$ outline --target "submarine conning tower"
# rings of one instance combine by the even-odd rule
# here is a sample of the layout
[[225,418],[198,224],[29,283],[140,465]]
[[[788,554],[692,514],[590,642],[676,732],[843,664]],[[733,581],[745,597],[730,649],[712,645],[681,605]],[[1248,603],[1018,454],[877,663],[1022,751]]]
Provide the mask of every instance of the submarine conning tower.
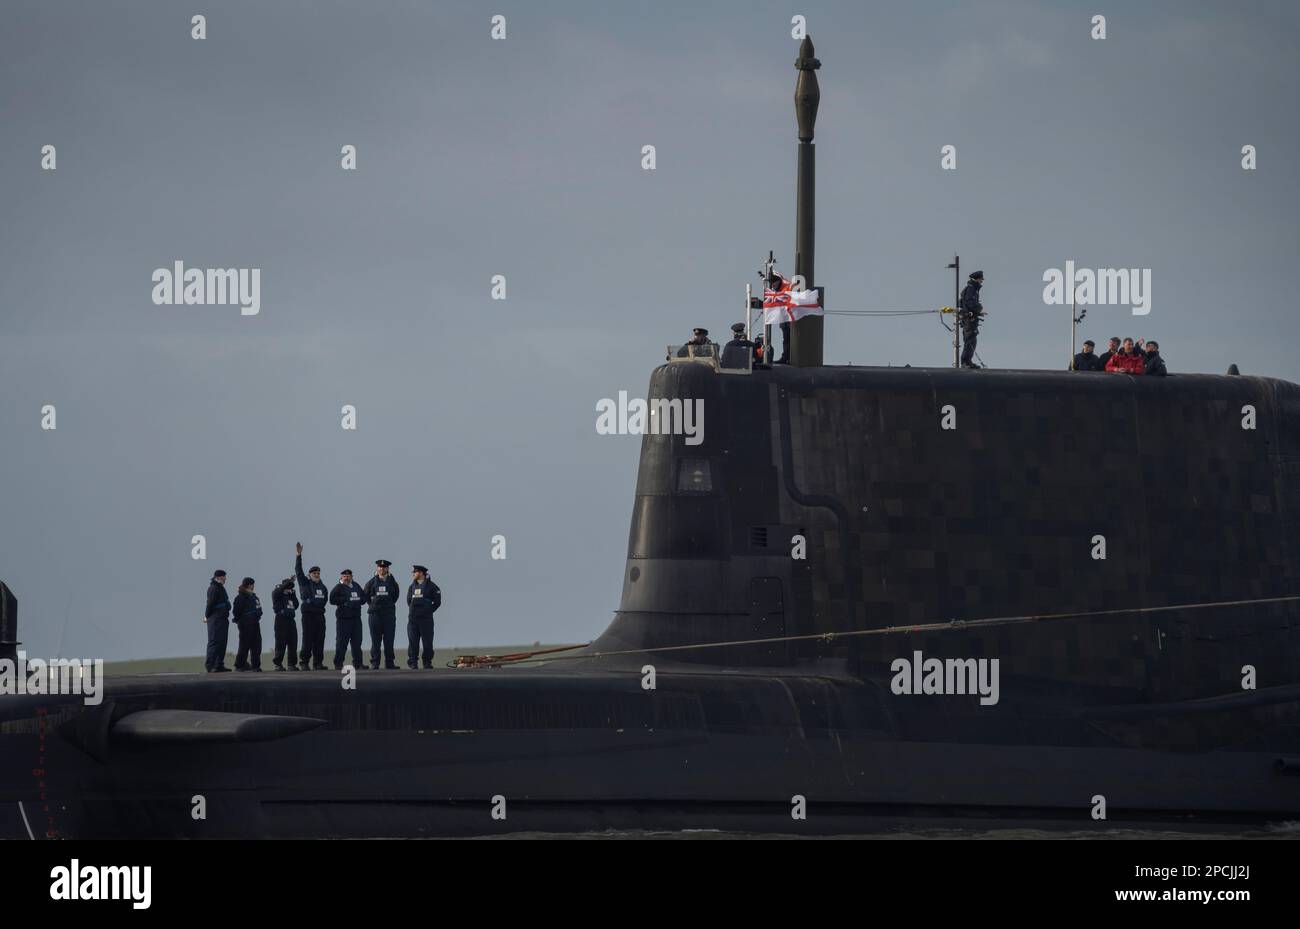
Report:
[[8,659],[16,662],[18,655],[17,647],[21,644],[17,638],[17,600],[4,582],[0,582],[0,660]]
[[[651,408],[696,407],[696,435],[666,430],[644,434],[620,605],[612,624],[593,647],[603,650],[776,639],[928,623],[1262,599],[1300,594],[1300,386],[1270,378],[1182,374],[1161,378],[1041,371],[779,366],[735,375],[703,362],[673,360],[652,372],[648,395]],[[1241,667],[1249,663],[1274,683],[1300,683],[1300,611],[1292,603],[1205,608],[932,633],[784,641],[664,653],[665,660],[729,666],[818,665],[830,673],[867,674],[914,648],[943,657],[1001,657],[1018,673],[1068,686],[1117,688],[1126,699],[1191,698],[1240,690]]]
[[[807,316],[794,323],[790,364],[729,370],[712,357],[671,357],[652,374],[647,399],[653,415],[642,446],[620,605],[612,624],[593,646],[597,650],[674,648],[663,660],[729,667],[816,667],[818,673],[878,676],[895,656],[917,649],[939,656],[1004,658],[1023,681],[1104,693],[1099,700],[1191,699],[1239,690],[1242,665],[1250,664],[1274,683],[1300,683],[1300,613],[1295,602],[1209,608],[1205,605],[1300,595],[1300,386],[1261,377],[1186,375],[1155,378],[1061,372],[823,366],[821,316]],[[814,287],[814,125],[820,96],[811,42],[802,40],[795,99],[799,130],[796,272]],[[962,629],[962,622],[1061,613],[1086,614],[1066,621]],[[951,624],[945,632],[868,632],[937,622]]]

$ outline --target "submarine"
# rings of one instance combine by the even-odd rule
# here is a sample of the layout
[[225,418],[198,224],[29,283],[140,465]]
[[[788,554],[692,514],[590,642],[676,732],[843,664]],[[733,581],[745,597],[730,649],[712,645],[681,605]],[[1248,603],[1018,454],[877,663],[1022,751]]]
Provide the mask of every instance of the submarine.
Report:
[[[281,675],[162,674],[110,677],[96,706],[76,695],[0,695],[0,835],[9,838],[313,838],[476,836],[514,833],[691,830],[827,835],[952,826],[1111,829],[1145,826],[1242,831],[1300,817],[1300,386],[1243,374],[1146,377],[1038,371],[824,366],[822,316],[794,322],[790,364],[724,369],[716,357],[671,358],[650,373],[648,401],[704,404],[708,426],[693,445],[670,430],[643,435],[618,611],[607,629],[582,649],[435,673],[361,673],[347,690],[334,672]],[[801,44],[795,100],[799,131],[795,273],[814,278],[814,125],[820,96],[811,42]],[[0,656],[17,656],[17,598],[0,584]]]

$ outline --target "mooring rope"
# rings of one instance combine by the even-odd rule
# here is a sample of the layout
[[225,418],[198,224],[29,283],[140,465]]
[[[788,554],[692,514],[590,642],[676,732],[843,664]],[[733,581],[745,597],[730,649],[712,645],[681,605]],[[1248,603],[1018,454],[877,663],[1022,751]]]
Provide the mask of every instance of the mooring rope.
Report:
[[[497,666],[503,664],[528,664],[674,652],[715,648],[807,641],[821,641],[827,643],[844,638],[902,633],[931,632],[974,629],[992,626],[1084,618],[1269,604],[1300,601],[1299,596],[1292,596],[1145,607],[1046,614],[1033,614],[917,624],[813,634],[604,651],[551,657],[534,657],[542,652],[524,653],[526,657],[503,656],[495,659],[491,656],[481,656],[457,667]],[[576,645],[565,647],[570,650],[587,646]]]
[[899,316],[928,315],[942,312],[938,310],[924,310],[897,308],[886,309],[842,310],[844,309],[824,310],[825,315],[856,316]]

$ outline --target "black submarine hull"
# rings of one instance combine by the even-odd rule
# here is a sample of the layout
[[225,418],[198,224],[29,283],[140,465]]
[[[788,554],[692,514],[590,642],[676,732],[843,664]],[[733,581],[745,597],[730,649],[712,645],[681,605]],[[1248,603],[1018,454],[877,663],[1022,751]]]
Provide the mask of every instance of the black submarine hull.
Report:
[[[692,829],[770,833],[829,834],[937,826],[1144,827],[1196,828],[1259,827],[1296,819],[1299,786],[1276,752],[1246,750],[1193,753],[1123,747],[1091,735],[1088,717],[1020,719],[1079,734],[1077,744],[1030,744],[1006,731],[1007,741],[936,740],[905,730],[923,719],[893,719],[861,683],[806,676],[733,674],[663,664],[656,691],[643,691],[636,673],[510,671],[431,675],[422,680],[362,682],[358,698],[341,701],[334,676],[273,686],[252,680],[231,683],[119,681],[117,697],[97,708],[51,708],[22,728],[11,715],[3,737],[4,835],[10,838],[422,837],[530,832]],[[83,716],[128,719],[157,706],[302,714],[325,724],[301,735],[256,742],[138,745],[109,735],[98,747],[70,724]],[[1099,794],[1107,798],[1106,821],[1090,819],[1091,800]],[[1220,709],[1225,723],[1250,717],[1246,709]],[[1300,696],[1271,708],[1293,714]],[[808,818],[793,818],[797,797],[803,799]],[[192,815],[200,797],[205,815]]]
[[[649,398],[703,403],[704,432],[644,436],[621,605],[610,628],[585,651],[542,666],[438,672],[362,672],[350,691],[332,673],[113,678],[99,708],[68,697],[0,697],[0,830],[7,835],[198,837],[428,836],[625,829],[706,829],[829,834],[948,824],[1245,828],[1300,819],[1300,685],[1296,602],[1257,602],[1296,594],[1300,387],[1276,380],[1238,377],[1173,377],[853,368],[781,369],[730,376],[701,363],[669,363],[653,374]],[[997,701],[969,693],[896,693],[894,662],[921,653],[927,658],[1000,661]],[[194,739],[165,712],[200,714],[209,740]],[[273,717],[264,726],[233,717]]]

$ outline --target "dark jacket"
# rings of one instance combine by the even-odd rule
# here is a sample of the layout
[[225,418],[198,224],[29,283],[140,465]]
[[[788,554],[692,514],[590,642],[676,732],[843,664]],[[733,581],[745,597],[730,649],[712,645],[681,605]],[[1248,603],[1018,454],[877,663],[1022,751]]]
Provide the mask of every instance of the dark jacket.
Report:
[[259,622],[263,612],[258,595],[254,592],[241,590],[237,595],[233,603],[234,618],[237,624],[245,622]]
[[1146,369],[1145,374],[1162,377],[1167,376],[1168,372],[1164,361],[1157,351],[1146,353],[1145,359]]
[[408,589],[406,597],[409,619],[430,619],[440,606],[441,602],[440,588],[428,578],[421,582],[412,582]]
[[959,300],[958,322],[965,328],[972,329],[978,328],[981,313],[983,309],[980,299],[981,284],[971,281],[966,286],[961,293]]
[[208,587],[204,619],[216,616],[228,619],[231,606],[224,586],[213,579]]
[[750,366],[755,344],[747,339],[737,338],[729,342],[723,347],[719,363],[722,368],[747,370]]
[[324,615],[329,597],[329,592],[324,583],[319,581],[313,581],[303,572],[302,558],[300,554],[296,558],[295,569],[301,600],[303,614]]
[[349,586],[339,582],[330,593],[329,602],[337,607],[336,614],[336,620],[343,620],[358,619],[361,614],[361,606],[366,603],[366,593],[354,580]]
[[676,357],[680,358],[693,357],[714,357],[716,344],[706,339],[698,342],[693,338],[681,345],[676,353]]
[[1084,372],[1098,372],[1104,370],[1104,364],[1099,357],[1094,353],[1088,353],[1080,352],[1074,356],[1074,370]]
[[368,613],[390,613],[395,611],[395,606],[401,593],[399,584],[391,573],[385,578],[381,579],[376,575],[370,578],[365,586],[364,590],[368,604]]
[[1126,373],[1134,375],[1141,375],[1145,373],[1145,361],[1143,356],[1135,350],[1130,354],[1125,354],[1122,350],[1113,355],[1107,363],[1106,371],[1111,372]]
[[299,603],[297,596],[292,589],[286,589],[278,586],[273,592],[272,598],[274,615],[278,619],[293,619]]
[[1101,370],[1105,371],[1110,359],[1117,353],[1108,350],[1099,356],[1099,361],[1101,366]]

